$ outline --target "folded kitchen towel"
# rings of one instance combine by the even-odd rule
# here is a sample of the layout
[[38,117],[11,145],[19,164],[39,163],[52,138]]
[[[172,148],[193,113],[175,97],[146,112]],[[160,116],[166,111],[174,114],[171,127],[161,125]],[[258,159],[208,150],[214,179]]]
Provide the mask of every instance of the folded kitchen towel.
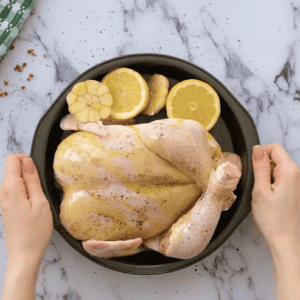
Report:
[[34,7],[36,0],[0,0],[0,61],[4,56],[11,45],[19,34],[19,33],[26,21],[31,11]]

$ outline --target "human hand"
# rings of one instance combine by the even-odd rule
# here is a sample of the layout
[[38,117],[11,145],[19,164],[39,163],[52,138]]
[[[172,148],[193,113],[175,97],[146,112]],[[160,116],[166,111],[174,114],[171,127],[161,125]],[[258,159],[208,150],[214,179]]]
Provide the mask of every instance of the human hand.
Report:
[[[300,202],[300,171],[297,165],[291,158],[285,149],[278,142],[264,146],[254,146],[252,156],[255,181],[254,188],[252,194],[252,205],[253,217],[259,228],[265,237],[271,249],[279,243],[299,243]],[[273,172],[274,183],[271,185],[271,174],[270,157],[276,165]],[[264,154],[260,160],[255,159],[256,155]]]
[[[4,170],[4,174],[3,183],[0,190],[0,200],[1,216],[3,224],[7,250],[8,259],[14,259],[18,258],[34,261],[41,261],[46,251],[53,232],[53,218],[49,203],[44,195],[37,170],[32,159],[26,154],[10,154],[7,158]],[[25,166],[31,167],[32,172],[25,170]]]

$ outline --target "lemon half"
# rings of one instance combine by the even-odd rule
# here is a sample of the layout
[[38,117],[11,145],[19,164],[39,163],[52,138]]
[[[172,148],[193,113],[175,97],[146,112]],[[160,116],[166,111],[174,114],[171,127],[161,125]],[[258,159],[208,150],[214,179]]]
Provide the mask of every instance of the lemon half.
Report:
[[127,68],[119,68],[109,73],[103,78],[102,82],[107,85],[111,94],[113,98],[113,103],[111,109],[111,117],[115,119],[127,119],[135,117],[145,109],[149,101],[149,89],[147,84],[143,77],[137,72],[131,69]]
[[193,79],[188,79],[190,80],[185,80],[177,84],[171,89],[169,94],[167,98],[166,105],[167,114],[168,118],[177,118],[188,119],[197,121],[203,125],[207,131],[211,129],[217,121],[220,115],[220,100],[218,95],[214,89],[208,84],[199,80]]

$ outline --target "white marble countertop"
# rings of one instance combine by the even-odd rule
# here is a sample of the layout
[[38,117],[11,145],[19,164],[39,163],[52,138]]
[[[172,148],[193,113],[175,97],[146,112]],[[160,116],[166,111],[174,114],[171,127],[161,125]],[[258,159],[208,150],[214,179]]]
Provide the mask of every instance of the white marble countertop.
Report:
[[[299,166],[300,164],[300,37],[300,0],[255,0],[249,1],[227,0],[186,0],[122,0],[118,1],[38,0],[34,14],[29,18],[18,39],[14,44],[15,48],[9,51],[0,64],[0,89],[8,92],[8,96],[0,98],[0,169],[3,170],[6,156],[11,153],[30,153],[33,136],[38,122],[64,88],[81,73],[98,63],[118,56],[137,53],[157,53],[171,55],[191,62],[205,69],[221,81],[235,96],[251,115],[257,127],[262,144],[277,142],[282,143]],[[149,276],[144,275],[138,276],[116,272],[93,263],[78,253],[55,231],[43,260],[36,289],[36,299],[122,299],[126,300],[141,299],[215,299],[230,300],[275,299],[275,267],[266,241],[256,226],[251,212],[233,234],[219,249],[202,261],[185,269],[168,274]],[[0,288],[3,283],[6,254],[1,226],[0,253]],[[23,72],[14,71],[15,65],[27,62]],[[26,52],[30,48],[34,48],[37,56],[32,56]],[[30,81],[25,80],[30,72],[36,76]],[[9,86],[4,86],[4,80],[9,80]],[[4,177],[1,170],[0,181]],[[21,85],[27,86],[23,91]]]

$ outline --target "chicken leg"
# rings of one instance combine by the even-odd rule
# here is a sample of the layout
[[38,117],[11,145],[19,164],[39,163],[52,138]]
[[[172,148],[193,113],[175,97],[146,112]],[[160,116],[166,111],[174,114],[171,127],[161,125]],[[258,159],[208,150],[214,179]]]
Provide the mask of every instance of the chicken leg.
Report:
[[227,161],[218,167],[216,171],[212,171],[209,180],[209,184],[206,193],[202,195],[193,208],[186,213],[174,224],[167,231],[156,237],[144,241],[143,244],[149,248],[159,252],[167,256],[183,259],[189,259],[199,254],[206,248],[212,237],[219,220],[222,210],[227,210],[232,204],[236,198],[233,193],[241,176],[241,173],[236,166]]

